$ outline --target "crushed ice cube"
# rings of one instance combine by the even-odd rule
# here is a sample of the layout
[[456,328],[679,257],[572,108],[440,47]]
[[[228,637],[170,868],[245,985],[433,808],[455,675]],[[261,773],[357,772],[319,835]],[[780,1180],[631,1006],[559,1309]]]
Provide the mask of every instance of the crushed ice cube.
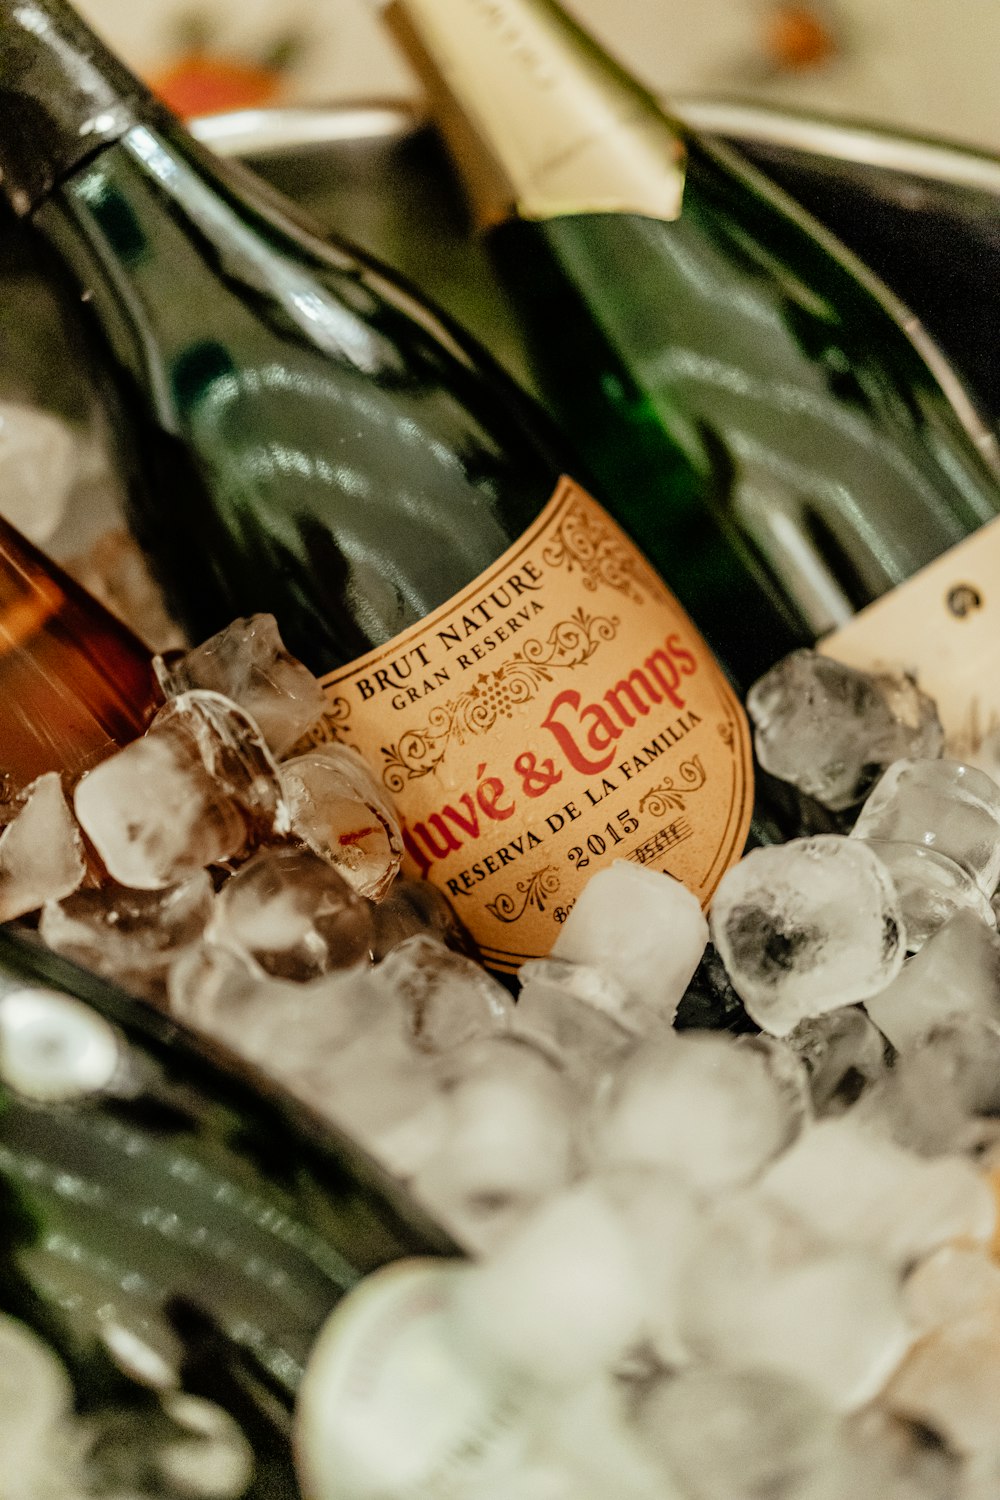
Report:
[[797,787],[832,811],[844,811],[861,801],[882,769],[905,755],[935,756],[941,753],[944,735],[933,703],[908,679],[882,678],[863,673],[813,651],[799,650],[784,658],[752,686],[746,706],[755,726],[755,746],[759,763],[770,774]]
[[510,1037],[474,1043],[442,1057],[437,1074],[437,1090],[446,1110],[435,1145],[412,1179],[413,1190],[461,1242],[474,1249],[485,1249],[501,1240],[533,1207],[568,1181],[577,1164],[577,1096],[564,1070],[540,1049],[521,1039]]
[[[206,945],[182,957],[172,968],[169,980],[171,1009],[178,1017],[215,1035],[283,1081],[295,1095],[357,1137],[399,1177],[408,1178],[421,1169],[440,1147],[469,1151],[469,1164],[480,1185],[495,1167],[471,1123],[458,1142],[454,1125],[446,1122],[449,1089],[470,1066],[468,1036],[503,1033],[510,997],[487,975],[426,937],[417,937],[378,966],[343,969],[305,983],[264,977],[247,956]],[[530,1172],[548,1182],[560,1165],[550,1137],[532,1136]],[[534,1124],[529,1103],[503,1146],[511,1158]],[[546,1059],[535,1059],[547,1074],[555,1071]],[[332,880],[336,872],[316,861]],[[568,1106],[561,1121],[567,1130]],[[523,1089],[516,1103],[526,1103]]]
[[884,1074],[886,1067],[886,1048],[884,1036],[860,1007],[844,1007],[800,1023],[786,1038],[787,1045],[801,1057],[806,1065],[813,1107],[817,1116],[836,1115],[853,1105],[867,1086]]
[[40,922],[41,937],[51,949],[145,997],[158,1000],[164,996],[166,973],[177,956],[199,940],[212,913],[213,889],[208,872],[200,871],[183,884],[153,891],[136,890],[107,883],[96,889],[87,889],[45,905]]
[[67,803],[58,773],[50,771],[27,786],[19,799],[20,809],[0,834],[0,921],[7,921],[38,909],[46,900],[57,900],[76,890],[84,879],[86,871],[82,840]]
[[474,955],[474,946],[462,927],[447,897],[435,886],[427,881],[398,876],[375,907],[373,917],[375,926],[374,953],[376,960],[383,958],[395,947],[409,938],[423,933],[437,938],[455,949]]
[[615,1165],[594,1179],[620,1214],[628,1232],[643,1281],[642,1341],[666,1368],[685,1364],[691,1358],[681,1336],[683,1287],[687,1263],[696,1246],[701,1225],[702,1207],[689,1185],[673,1173],[655,1168]]
[[[423,1196],[416,1186],[428,1159],[432,1159],[439,1146],[444,1119],[434,1061],[412,1050],[396,1032],[389,1035],[377,1028],[365,1032],[338,1057],[305,1078],[301,1095],[317,1109],[353,1135],[397,1177],[408,1180],[417,1197]],[[445,1228],[454,1231],[456,1227],[427,1196],[428,1206]]]
[[327,702],[321,686],[313,674],[284,647],[273,614],[259,614],[236,620],[176,661],[158,663],[158,674],[165,693],[172,698],[197,688],[214,691],[237,703],[257,724],[272,753],[279,758],[287,754],[297,742],[322,716]]
[[594,874],[580,893],[552,948],[551,957],[593,966],[611,975],[631,996],[670,1021],[705,949],[709,931],[698,901],[680,881],[621,859]]
[[280,781],[290,809],[293,832],[320,856],[329,862],[360,893],[376,901],[385,894],[399,869],[403,850],[401,830],[394,809],[360,756],[347,746],[329,745],[285,761],[280,768]]
[[773,1035],[786,1035],[800,1020],[862,1000],[884,988],[897,975],[905,953],[905,935],[897,896],[887,871],[870,848],[860,841],[831,834],[753,850],[727,872],[718,888],[711,909],[712,936],[734,986],[754,1020]]
[[921,845],[953,860],[975,880],[986,899],[993,895],[1000,877],[1000,788],[990,777],[976,768],[955,761],[900,759],[888,768],[864,804],[852,834],[855,838]]
[[279,980],[264,975],[249,957],[205,942],[178,955],[167,978],[170,1012],[196,1029],[207,1032],[283,1081],[290,1090],[304,1097],[328,1058],[360,1036],[370,1024],[370,997],[336,971],[306,983]]
[[626,1021],[626,1014],[635,1008],[639,1017],[653,1014],[636,1005],[613,974],[590,966],[558,958],[529,960],[519,970],[520,990],[518,1000],[518,1016],[524,1018],[531,1009],[535,995],[554,993],[571,997],[579,1004],[615,1020],[630,1034],[637,1034],[639,1028]]
[[814,1114],[806,1065],[801,1057],[786,1041],[759,1032],[741,1034],[735,1038],[736,1049],[741,1053],[750,1053],[762,1059],[768,1074],[782,1102],[786,1117],[785,1144],[792,1142]]
[[1000,1114],[1000,1026],[988,1017],[967,1012],[938,1023],[900,1053],[885,1080],[860,1101],[858,1108],[872,1127],[923,1154],[957,1151],[976,1155],[995,1148],[998,1137],[997,1119]]
[[990,1242],[996,1226],[996,1205],[988,1183],[972,1165],[958,1156],[927,1160],[863,1129],[849,1115],[813,1125],[764,1173],[760,1191],[805,1221],[820,1237],[885,1255],[903,1267],[951,1240]]
[[620,1217],[599,1188],[587,1183],[568,1189],[544,1203],[456,1288],[453,1314],[459,1338],[478,1356],[536,1385],[558,1389],[579,1386],[604,1372],[628,1350],[641,1329],[643,1280],[631,1242]]
[[437,1060],[418,1050],[409,1038],[400,1003],[380,989],[374,970],[353,968],[331,972],[308,982],[291,982],[260,975],[244,957],[208,946],[183,956],[171,969],[169,985],[171,1011],[179,1018],[214,1035],[279,1081],[294,1095],[356,1138],[399,1178],[408,1179],[438,1147],[443,1113]]
[[776,1372],[731,1370],[703,1365],[661,1381],[642,1398],[637,1417],[640,1432],[669,1475],[681,1485],[684,1494],[703,1500],[748,1500],[753,1497],[796,1497],[801,1483],[828,1462],[838,1434],[838,1417],[808,1385]]
[[669,1027],[659,1015],[629,997],[610,973],[585,965],[554,958],[528,961],[520,970],[521,987],[515,1014],[515,1027],[519,1033],[534,1037],[560,1051],[577,1077],[595,1081],[622,1059],[642,1037],[658,1034]]
[[[254,995],[252,1015],[240,995],[240,976],[211,960],[171,976],[171,991],[176,1007],[192,1007],[235,1031],[235,1044],[246,1053],[252,1031],[256,1057],[309,1105],[353,1134],[402,1179],[416,1171],[438,1140],[439,1056],[416,1043],[414,1029],[426,1024],[425,1040],[445,1041],[437,1029],[457,1016],[449,1005],[468,1003],[476,1025],[503,1025],[498,1019],[489,1020],[489,1004],[483,991],[494,982],[482,974],[483,986],[460,998],[456,977],[447,975],[447,960],[456,957],[442,949],[445,959],[437,978],[432,964],[425,971],[405,955],[396,968],[397,985],[384,965],[356,966],[300,986],[270,980]],[[241,1012],[247,1037],[238,1038]],[[419,1014],[422,999],[427,1001],[427,1016]]]
[[958,1013],[978,1014],[1000,1022],[1000,937],[969,911],[960,911],[938,930],[906,964],[888,987],[866,1001],[866,1008],[872,1020],[898,1050],[913,1043],[936,1024]]
[[765,1054],[744,1049],[736,1041],[717,1034],[687,1033],[667,1041],[643,1046],[619,1069],[605,1098],[599,1101],[593,1127],[593,1152],[598,1163],[643,1165],[671,1170],[698,1192],[716,1193],[749,1181],[787,1144],[802,1120]]
[[689,1264],[684,1286],[682,1336],[693,1354],[727,1368],[774,1371],[806,1383],[838,1411],[852,1410],[873,1399],[903,1357],[912,1339],[902,1305],[897,1274],[884,1259],[869,1252],[820,1242],[794,1216],[751,1190],[714,1204]]
[[894,1071],[909,1070],[915,1077],[922,1076],[931,1093],[938,1092],[943,1103],[945,1094],[951,1093],[962,1109],[978,1114],[994,1116],[1000,1114],[1000,1025],[992,1017],[967,1010],[939,1021],[914,1042],[902,1050]]
[[261,850],[225,882],[216,899],[209,935],[213,942],[249,956],[263,972],[279,978],[306,981],[334,969],[369,961],[372,937],[372,919],[369,904],[356,894],[335,870],[308,849],[291,847]]
[[480,965],[442,945],[436,938],[420,934],[397,946],[379,965],[372,977],[383,993],[401,1004],[410,1040],[417,1049],[428,1054],[442,1053],[471,1041],[507,1030],[513,1005],[508,991]]
[[665,1484],[629,1418],[632,1402],[622,1383],[602,1374],[579,1388],[561,1394],[536,1427],[534,1488],[527,1491],[502,1489],[475,1500],[610,1500],[687,1500]]
[[156,889],[180,883],[208,865],[225,863],[245,853],[254,838],[288,831],[288,813],[280,793],[276,767],[254,724],[234,705],[213,692],[190,692],[170,702],[157,715],[147,733],[101,763],[81,779],[73,796],[77,817],[113,879],[138,889]]
[[896,890],[906,932],[908,950],[918,951],[929,937],[960,911],[972,912],[987,928],[996,931],[996,914],[971,875],[953,860],[924,845],[865,839],[889,872]]

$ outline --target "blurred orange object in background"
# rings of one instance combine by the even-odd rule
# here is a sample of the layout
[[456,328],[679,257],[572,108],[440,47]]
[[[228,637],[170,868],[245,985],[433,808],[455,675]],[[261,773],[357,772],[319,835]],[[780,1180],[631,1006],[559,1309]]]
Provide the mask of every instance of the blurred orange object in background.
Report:
[[281,66],[243,61],[194,49],[184,54],[149,79],[152,88],[169,107],[182,116],[190,116],[263,106],[280,102],[285,80]]
[[777,68],[792,71],[804,70],[823,65],[837,55],[839,47],[832,28],[818,12],[808,5],[780,4],[770,9],[764,18],[763,27],[764,50],[770,63]]

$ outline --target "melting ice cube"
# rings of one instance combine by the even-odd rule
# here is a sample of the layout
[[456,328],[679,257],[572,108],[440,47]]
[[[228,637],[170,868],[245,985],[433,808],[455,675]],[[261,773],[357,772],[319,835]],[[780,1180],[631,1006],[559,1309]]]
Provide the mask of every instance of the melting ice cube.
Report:
[[716,893],[711,910],[712,937],[734,985],[755,1022],[775,1035],[785,1035],[801,1020],[867,998],[886,986],[898,973],[905,953],[905,934],[897,895],[887,871],[870,848],[859,840],[825,835],[754,850],[726,873]]
[[59,775],[51,771],[29,785],[21,795],[19,809],[0,834],[0,921],[6,921],[37,909],[46,901],[59,899],[76,890],[85,876],[86,868],[80,834],[66,801]]
[[289,824],[273,761],[254,724],[237,707],[213,692],[190,692],[171,702],[157,715],[147,733],[101,763],[79,781],[74,796],[76,815],[114,880],[139,889],[157,889],[182,882],[208,865],[223,863],[245,853],[253,838],[285,832]]
[[285,761],[280,768],[281,785],[290,808],[293,830],[314,852],[331,864],[356,891],[375,900],[383,897],[400,868],[403,847],[400,827],[391,803],[360,756],[347,746],[329,745]]
[[841,811],[859,803],[880,771],[903,755],[935,756],[941,753],[944,735],[933,703],[912,684],[863,673],[813,651],[799,650],[784,658],[751,687],[746,705],[755,725],[755,746],[761,767],[779,779],[791,783],[832,811]]
[[164,692],[174,697],[196,688],[216,691],[240,705],[255,721],[274,755],[281,757],[322,717],[326,702],[322,688],[311,672],[285,649],[273,615],[259,614],[235,621],[170,665],[157,664]]
[[250,957],[261,971],[278,978],[305,981],[332,970],[368,960],[372,937],[371,907],[326,863],[309,850],[291,847],[268,849],[259,852],[224,883],[217,897],[210,932],[211,939]]
[[592,876],[577,899],[552,948],[550,956],[596,967],[611,976],[634,998],[671,1021],[708,941],[708,929],[698,901],[679,880],[621,859]]

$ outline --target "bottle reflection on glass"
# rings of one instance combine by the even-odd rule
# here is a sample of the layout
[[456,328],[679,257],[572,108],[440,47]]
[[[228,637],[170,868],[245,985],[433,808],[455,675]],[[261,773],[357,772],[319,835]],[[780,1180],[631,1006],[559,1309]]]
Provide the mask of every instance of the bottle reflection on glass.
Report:
[[265,186],[234,164],[212,157],[106,50],[63,0],[0,0],[0,189],[31,224],[50,266],[84,301],[83,314],[107,386],[117,401],[131,519],[189,636],[200,640],[241,614],[273,612],[289,649],[320,674],[388,640],[466,586],[519,536],[550,496],[561,468],[544,421],[487,358],[375,265],[308,232]]

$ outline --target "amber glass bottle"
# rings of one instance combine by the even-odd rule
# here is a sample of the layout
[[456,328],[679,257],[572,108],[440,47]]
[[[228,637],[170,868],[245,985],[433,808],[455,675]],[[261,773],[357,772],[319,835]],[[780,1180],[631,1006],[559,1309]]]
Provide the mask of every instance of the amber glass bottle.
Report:
[[0,519],[0,776],[0,797],[7,800],[43,771],[60,770],[74,778],[119,746],[143,732],[161,699],[152,669],[150,652],[133,633],[6,522]]

